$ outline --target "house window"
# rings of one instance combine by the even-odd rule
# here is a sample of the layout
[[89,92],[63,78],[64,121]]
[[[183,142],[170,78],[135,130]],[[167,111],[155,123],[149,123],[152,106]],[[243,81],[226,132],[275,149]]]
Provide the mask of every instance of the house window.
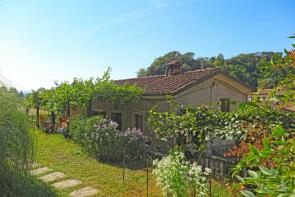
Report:
[[92,111],[92,115],[95,116],[100,116],[104,118],[106,118],[106,112],[104,111]]
[[111,112],[111,120],[117,123],[118,125],[118,130],[121,131],[122,131],[122,113],[113,112],[112,114]]
[[228,99],[221,99],[221,111],[224,112],[230,112],[230,100]]
[[139,114],[134,114],[134,127],[141,130],[142,132],[143,130],[143,115]]

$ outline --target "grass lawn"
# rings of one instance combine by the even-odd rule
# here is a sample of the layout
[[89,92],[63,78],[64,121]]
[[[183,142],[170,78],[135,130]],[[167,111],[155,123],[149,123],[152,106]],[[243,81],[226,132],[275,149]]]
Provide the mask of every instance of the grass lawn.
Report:
[[[122,168],[100,162],[90,157],[84,152],[80,146],[66,139],[62,135],[54,134],[49,135],[36,130],[34,133],[36,134],[37,148],[37,156],[36,161],[42,165],[49,167],[55,171],[59,171],[65,173],[68,177],[77,179],[83,182],[83,185],[78,187],[87,186],[91,186],[96,188],[100,191],[98,196],[123,196],[124,190],[125,192],[125,196],[133,196],[135,197],[146,196],[146,171],[142,170],[126,170],[125,189],[123,188],[122,173]],[[155,177],[150,172],[149,191],[150,196],[161,196],[161,191],[156,185]],[[57,193],[61,196],[65,196],[70,191],[64,191]]]
[[[70,140],[66,140],[62,135],[56,134],[46,134],[40,131],[36,130],[34,132],[36,136],[37,146],[37,156],[36,161],[43,166],[48,166],[56,172],[58,171],[66,174],[68,178],[78,179],[84,183],[76,188],[81,188],[84,186],[91,186],[96,188],[101,192],[96,196],[110,196],[115,197],[122,196],[131,197],[141,197],[146,196],[146,170],[134,170],[126,169],[125,186],[124,189],[122,178],[122,168],[117,166],[100,162],[87,155],[80,146],[74,143]],[[229,197],[234,196],[216,182],[212,186],[212,197]],[[155,179],[150,170],[149,183],[149,196],[152,197],[161,196],[161,190],[156,185]],[[58,196],[67,196],[67,194],[75,188],[69,190],[58,191]]]

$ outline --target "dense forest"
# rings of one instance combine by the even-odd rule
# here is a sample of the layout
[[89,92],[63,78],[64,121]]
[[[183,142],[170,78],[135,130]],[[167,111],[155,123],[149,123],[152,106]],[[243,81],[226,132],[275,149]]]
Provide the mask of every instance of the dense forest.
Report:
[[222,54],[219,54],[215,57],[201,57],[195,58],[194,53],[190,52],[181,54],[181,53],[176,51],[172,51],[160,57],[156,58],[152,64],[146,68],[140,69],[137,73],[138,77],[165,74],[166,64],[173,59],[177,59],[182,65],[182,71],[196,70],[201,68],[216,67],[220,68],[223,72],[236,79],[255,89],[260,88],[272,88],[277,85],[280,81],[284,80],[287,75],[292,73],[295,74],[295,70],[291,66],[283,67],[278,67],[275,65],[285,61],[284,59],[285,57],[283,53],[277,52],[260,52],[245,54],[241,54],[227,59],[226,60]]

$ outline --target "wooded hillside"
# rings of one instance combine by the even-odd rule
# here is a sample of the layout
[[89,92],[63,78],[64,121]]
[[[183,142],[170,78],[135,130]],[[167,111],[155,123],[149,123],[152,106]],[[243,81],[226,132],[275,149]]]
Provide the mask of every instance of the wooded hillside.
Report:
[[224,58],[223,54],[219,54],[215,57],[199,57],[195,58],[194,53],[190,52],[185,53],[181,54],[180,52],[176,51],[172,51],[160,57],[156,58],[152,64],[146,68],[140,69],[137,73],[138,77],[165,74],[166,64],[173,59],[177,59],[182,65],[182,70],[185,71],[193,70],[202,68],[215,67],[221,68],[224,72],[238,80],[255,89],[258,88],[273,88],[289,74],[291,73],[295,74],[295,70],[291,66],[283,67],[276,67],[275,65],[284,61],[284,57],[283,53],[277,52],[259,52],[246,54],[242,54],[226,59]]

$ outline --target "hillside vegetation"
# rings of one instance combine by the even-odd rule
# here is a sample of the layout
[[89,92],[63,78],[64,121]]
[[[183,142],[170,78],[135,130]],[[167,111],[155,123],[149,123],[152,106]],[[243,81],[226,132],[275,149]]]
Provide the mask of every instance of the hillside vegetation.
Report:
[[227,74],[255,89],[258,88],[273,88],[289,74],[291,73],[295,74],[294,68],[290,67],[277,67],[274,65],[284,61],[285,56],[279,52],[258,52],[254,53],[242,54],[226,59],[221,53],[214,57],[201,57],[195,58],[194,53],[190,52],[185,53],[181,54],[181,53],[177,51],[173,51],[166,54],[155,59],[152,64],[145,68],[140,69],[137,73],[138,77],[156,75],[165,74],[166,64],[173,59],[177,59],[182,65],[182,70],[185,71],[193,70],[202,68],[215,67],[219,68]]

